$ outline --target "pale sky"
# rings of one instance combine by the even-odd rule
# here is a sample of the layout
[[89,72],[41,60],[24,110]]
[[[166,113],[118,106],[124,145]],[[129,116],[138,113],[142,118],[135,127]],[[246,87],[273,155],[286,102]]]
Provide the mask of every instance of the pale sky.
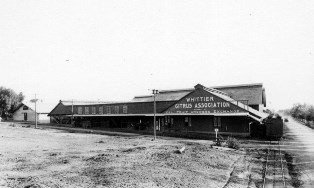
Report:
[[168,89],[191,88],[199,83],[205,86],[209,86],[257,83],[263,83],[266,90],[267,107],[273,109],[290,108],[295,102],[314,104],[314,1],[290,0],[257,1],[249,0],[224,1],[220,0],[134,0],[32,0],[0,0],[0,86],[8,87],[25,94],[28,101],[35,94],[45,102],[56,103],[61,99],[101,100],[108,101],[123,101],[130,100],[136,95],[151,94],[150,89]]

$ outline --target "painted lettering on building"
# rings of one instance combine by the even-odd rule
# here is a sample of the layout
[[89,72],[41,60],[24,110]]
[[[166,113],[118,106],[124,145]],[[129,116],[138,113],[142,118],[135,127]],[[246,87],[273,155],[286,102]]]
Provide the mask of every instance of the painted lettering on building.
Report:
[[177,109],[190,109],[194,108],[196,109],[213,108],[230,108],[230,103],[228,102],[219,102],[214,100],[214,97],[187,97],[183,103],[175,104],[174,108],[175,107]]
[[214,98],[212,97],[188,97],[187,99],[186,97],[186,102],[205,102],[214,101]]
[[197,91],[190,96],[188,96],[181,100],[176,104],[167,110],[165,113],[173,114],[177,113],[178,114],[185,114],[183,113],[190,114],[204,114],[223,113],[238,113],[245,112],[245,111],[231,102],[216,96],[206,92],[204,97],[204,93],[201,93]]
[[180,114],[205,114],[220,113],[240,113],[240,110],[235,110],[229,109],[231,110],[200,110],[184,111],[179,110],[177,111],[167,111],[164,113],[169,114],[175,114],[173,113]]
[[197,103],[193,104],[191,103],[179,104],[175,104],[175,108],[177,109],[184,108],[182,109],[189,108],[193,108],[191,107],[198,108],[217,108],[215,107],[222,108],[228,108],[230,107],[230,103],[228,102],[211,102],[209,103]]

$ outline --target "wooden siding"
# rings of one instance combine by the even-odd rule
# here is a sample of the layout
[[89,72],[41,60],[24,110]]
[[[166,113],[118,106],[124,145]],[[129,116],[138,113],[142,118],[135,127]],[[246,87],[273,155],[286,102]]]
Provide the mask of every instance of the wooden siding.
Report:
[[69,107],[64,105],[61,103],[60,103],[48,114],[51,115],[68,115],[72,114],[71,109],[71,105],[69,109]]
[[[78,108],[82,106],[82,114],[85,114],[85,107],[87,107],[89,112],[88,114],[92,115],[92,107],[96,107],[96,114],[100,114],[99,111],[99,107],[103,106],[103,112],[102,114],[152,114],[153,112],[153,102],[141,102],[137,103],[118,103],[106,104],[84,105],[73,105],[73,114],[78,114]],[[70,105],[66,106],[61,103],[59,103],[52,111],[49,115],[68,115],[72,114],[72,106]],[[156,113],[160,113],[176,102],[177,101],[164,101],[160,102],[156,102]],[[123,112],[123,106],[127,106],[127,109],[126,113]],[[111,108],[110,113],[109,113],[107,107]],[[118,106],[118,111],[116,111],[116,110]]]
[[245,117],[221,117],[221,120],[222,126],[220,130],[222,132],[230,132],[245,133],[249,133],[249,119]]
[[[187,126],[185,122],[185,117],[189,117],[187,116],[171,116],[172,119],[173,117],[174,123],[171,127],[171,129],[184,131],[199,132],[214,132],[214,131],[216,127],[214,127],[214,116],[190,116],[191,118],[191,126]],[[228,117],[222,116],[221,119],[221,127],[219,127],[219,132],[249,133],[249,120],[245,117]]]
[[192,92],[188,95],[179,100],[179,101],[164,112],[167,114],[176,114],[185,113],[192,114],[213,113],[211,114],[220,113],[242,113],[247,111],[229,102],[202,89],[196,89],[196,90]]
[[[29,110],[23,110],[23,106],[25,106],[23,105],[21,106],[20,107],[20,108],[14,112],[13,116],[13,120],[18,121],[24,121],[24,113],[27,113],[27,120],[25,121],[30,122],[36,121],[35,120],[35,111],[34,111],[30,108],[27,109]],[[37,118],[38,120],[38,115]]]

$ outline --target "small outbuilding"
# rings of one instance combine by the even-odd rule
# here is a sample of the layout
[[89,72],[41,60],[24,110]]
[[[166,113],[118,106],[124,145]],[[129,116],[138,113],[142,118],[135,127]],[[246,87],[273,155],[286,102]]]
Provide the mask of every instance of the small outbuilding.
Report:
[[[23,102],[17,107],[13,113],[12,121],[16,121],[31,122],[35,122],[35,104],[33,103],[29,103]],[[37,103],[36,107],[37,117],[37,121],[40,123],[49,123],[50,121],[50,119],[48,115],[51,110],[52,110],[53,106],[51,105],[46,104],[42,103]]]

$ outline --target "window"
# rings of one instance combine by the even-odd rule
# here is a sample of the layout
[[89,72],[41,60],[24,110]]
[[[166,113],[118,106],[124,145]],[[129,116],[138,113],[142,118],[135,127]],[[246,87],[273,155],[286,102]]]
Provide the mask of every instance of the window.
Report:
[[165,125],[171,124],[170,123],[170,116],[166,116],[165,119]]
[[100,106],[99,109],[99,114],[103,114],[103,106]]
[[24,110],[28,110],[29,109],[27,105],[26,107],[24,104],[23,109]]
[[89,114],[89,107],[85,107],[85,114]]
[[185,117],[185,126],[191,126],[189,127],[193,126],[191,124],[191,117]]
[[82,107],[78,107],[78,114],[82,114]]
[[127,113],[127,105],[123,105],[123,113]]
[[96,114],[96,107],[92,107],[92,114]]
[[118,114],[119,112],[119,106],[115,106],[115,113]]
[[111,107],[109,106],[107,106],[107,114],[111,114]]
[[161,122],[160,117],[156,122],[156,130],[159,131],[160,131]]
[[221,117],[214,117],[214,127],[221,127]]

